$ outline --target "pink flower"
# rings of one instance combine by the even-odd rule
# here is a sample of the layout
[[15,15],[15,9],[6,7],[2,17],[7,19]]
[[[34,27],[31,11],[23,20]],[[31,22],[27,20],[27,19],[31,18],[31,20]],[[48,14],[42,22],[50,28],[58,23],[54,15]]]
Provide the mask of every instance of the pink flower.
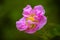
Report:
[[23,10],[23,15],[22,13],[23,16],[20,20],[16,22],[16,26],[19,31],[23,31],[29,34],[33,34],[34,33],[38,30],[39,30],[46,24],[47,20],[48,19],[44,16],[45,12],[45,11],[42,5],[38,5],[36,6],[32,9],[33,8],[29,5],[27,5]]

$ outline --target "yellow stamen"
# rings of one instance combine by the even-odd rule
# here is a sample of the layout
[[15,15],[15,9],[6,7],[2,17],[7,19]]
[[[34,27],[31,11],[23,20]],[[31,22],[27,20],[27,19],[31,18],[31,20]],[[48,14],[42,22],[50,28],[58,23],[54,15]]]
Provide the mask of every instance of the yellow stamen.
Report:
[[35,21],[34,20],[34,18],[32,17],[28,17],[27,20]]

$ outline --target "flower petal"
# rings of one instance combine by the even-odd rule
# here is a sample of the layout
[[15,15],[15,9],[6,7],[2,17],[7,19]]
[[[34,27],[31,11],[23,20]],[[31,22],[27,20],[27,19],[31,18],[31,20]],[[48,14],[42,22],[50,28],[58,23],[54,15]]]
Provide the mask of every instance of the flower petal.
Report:
[[27,29],[26,22],[25,23],[25,18],[24,17],[22,18],[18,21],[16,22],[16,26],[19,31],[22,31]]
[[42,14],[39,24],[36,26],[40,28],[37,30],[40,30],[47,22],[47,18],[43,15]]
[[45,13],[45,11],[42,5],[38,5],[34,7],[34,10],[37,15],[44,15]]
[[29,5],[27,5],[23,10],[23,16],[28,17],[28,16],[32,10],[31,6]]

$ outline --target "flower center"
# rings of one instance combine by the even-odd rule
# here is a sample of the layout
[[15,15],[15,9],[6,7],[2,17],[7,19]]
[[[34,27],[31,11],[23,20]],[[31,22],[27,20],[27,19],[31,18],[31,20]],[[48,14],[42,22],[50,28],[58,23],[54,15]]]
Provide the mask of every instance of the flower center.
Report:
[[[34,16],[37,16],[34,14],[30,14],[32,15],[28,15],[30,16],[25,19],[27,20],[31,20],[33,22],[38,22],[38,20],[35,20]],[[30,24],[30,27],[27,29],[32,29],[36,27],[36,24]],[[27,24],[28,26],[28,23]]]

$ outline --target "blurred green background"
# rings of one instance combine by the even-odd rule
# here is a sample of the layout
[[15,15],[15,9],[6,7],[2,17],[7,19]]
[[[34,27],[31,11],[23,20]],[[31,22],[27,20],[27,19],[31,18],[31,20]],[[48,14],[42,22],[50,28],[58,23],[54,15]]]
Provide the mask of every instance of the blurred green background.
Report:
[[[60,1],[58,0],[0,0],[0,40],[60,40]],[[33,7],[37,5],[43,5],[45,9],[46,13],[45,15],[47,16],[47,24],[40,30],[33,34],[27,34],[23,32],[18,31],[16,28],[16,21],[20,19],[22,16],[23,8],[27,5],[29,4]]]

